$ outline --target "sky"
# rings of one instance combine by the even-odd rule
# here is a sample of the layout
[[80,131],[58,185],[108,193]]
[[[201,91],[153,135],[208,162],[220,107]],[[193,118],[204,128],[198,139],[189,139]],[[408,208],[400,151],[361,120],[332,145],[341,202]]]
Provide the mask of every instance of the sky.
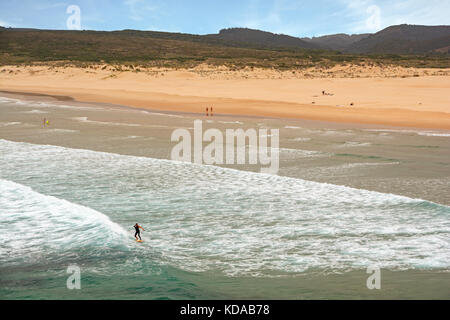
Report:
[[217,33],[220,29],[234,27],[244,27],[301,37],[319,36],[328,34],[343,33],[353,34],[379,31],[391,25],[404,24],[437,25],[450,25],[450,0],[277,0],[72,0],[66,1],[52,0],[0,0],[0,25],[6,27],[54,29],[115,30],[131,29],[206,34]]

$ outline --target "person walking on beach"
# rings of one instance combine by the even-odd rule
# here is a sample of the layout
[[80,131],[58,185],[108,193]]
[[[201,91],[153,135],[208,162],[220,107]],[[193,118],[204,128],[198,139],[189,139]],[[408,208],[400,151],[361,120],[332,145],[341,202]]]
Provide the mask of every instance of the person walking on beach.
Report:
[[140,230],[141,228],[144,232],[146,230],[137,224],[139,223],[136,223],[134,226],[136,232],[135,233],[135,237],[137,241],[139,236],[139,240],[142,240],[140,234]]

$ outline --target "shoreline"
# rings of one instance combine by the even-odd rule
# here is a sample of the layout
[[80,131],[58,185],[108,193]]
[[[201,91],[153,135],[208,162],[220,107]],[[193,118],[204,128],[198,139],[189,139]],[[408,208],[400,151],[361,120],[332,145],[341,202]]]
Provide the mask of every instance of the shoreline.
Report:
[[401,79],[371,78],[367,79],[357,78],[353,79],[335,78],[309,79],[214,79],[197,75],[191,71],[170,71],[161,76],[152,76],[127,72],[112,74],[105,70],[87,71],[76,68],[64,68],[50,71],[44,68],[37,72],[25,67],[21,71],[5,78],[0,72],[0,92],[25,96],[29,95],[52,98],[61,101],[74,101],[86,103],[104,103],[162,112],[179,112],[204,115],[207,107],[213,107],[215,116],[240,116],[319,121],[413,128],[450,130],[450,98],[447,93],[450,88],[450,76],[435,76]]
[[[230,113],[215,113],[214,117],[222,116],[225,117],[243,117],[267,119],[302,120],[333,123],[336,124],[351,124],[361,126],[368,125],[373,126],[443,130],[450,130],[450,113],[440,112],[422,112],[413,110],[391,109],[384,109],[381,111],[388,111],[396,118],[387,119],[382,115],[374,115],[372,110],[357,109],[357,112],[352,114],[337,114],[337,110],[331,107],[325,106],[314,106],[329,112],[322,114],[318,114],[309,106],[299,105],[305,108],[304,113],[300,112],[295,113],[281,112],[267,112],[263,110],[253,114],[249,113],[234,112],[232,108]],[[164,103],[157,103],[160,101],[155,101],[151,106],[147,106],[147,102],[136,100],[137,103],[118,103],[117,100],[106,96],[90,96],[94,99],[79,99],[77,95],[65,95],[46,92],[0,90],[0,94],[4,93],[16,97],[27,97],[48,98],[57,101],[98,104],[107,104],[122,108],[127,108],[174,114],[178,113],[204,116],[206,112],[193,108],[187,110],[183,107],[173,107]],[[300,106],[296,104],[281,103],[275,103],[293,107]],[[364,121],[360,118],[365,116],[369,116]],[[270,106],[276,102],[267,104]],[[418,120],[407,120],[413,118]],[[248,103],[254,103],[253,100]]]

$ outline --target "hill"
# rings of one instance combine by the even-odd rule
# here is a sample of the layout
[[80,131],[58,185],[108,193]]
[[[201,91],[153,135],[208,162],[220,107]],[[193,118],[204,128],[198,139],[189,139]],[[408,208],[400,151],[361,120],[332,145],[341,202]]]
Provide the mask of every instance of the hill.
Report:
[[[408,67],[433,67],[444,68],[450,66],[450,56],[441,54],[447,43],[439,38],[433,38],[427,45],[434,50],[422,51],[428,55],[373,55],[348,53],[319,49],[317,44],[313,44],[298,38],[255,30],[238,28],[226,29],[215,35],[197,35],[178,33],[128,30],[108,32],[100,31],[74,31],[0,28],[0,65],[57,62],[72,63],[99,63],[139,65],[178,68],[189,68],[203,63],[218,66],[225,66],[233,69],[250,68],[269,68],[279,70],[302,69],[313,67],[328,68],[340,64],[390,64]],[[357,36],[333,35],[326,40],[330,43],[340,38],[349,41],[355,40]],[[377,39],[377,34],[352,43],[352,47],[359,45],[363,48],[367,39]],[[424,46],[423,40],[420,46]],[[430,52],[436,53],[430,56]]]
[[300,38],[303,40],[310,43],[315,44],[319,47],[325,49],[341,51],[345,51],[348,47],[354,43],[363,39],[369,36],[371,34],[357,34],[353,35],[343,34],[336,34],[334,35],[330,35],[318,37],[308,38]]
[[311,42],[305,41],[299,38],[281,34],[276,34],[264,31],[245,28],[231,28],[220,30],[219,34],[207,35],[207,39],[217,39],[236,44],[244,44],[261,47],[270,48],[286,48],[309,49],[319,49],[322,47]]
[[429,26],[407,25],[398,25],[389,27],[379,32],[353,43],[344,50],[353,53],[378,54],[383,54],[387,53],[394,54],[420,54],[436,52],[447,53],[450,45],[450,26]]

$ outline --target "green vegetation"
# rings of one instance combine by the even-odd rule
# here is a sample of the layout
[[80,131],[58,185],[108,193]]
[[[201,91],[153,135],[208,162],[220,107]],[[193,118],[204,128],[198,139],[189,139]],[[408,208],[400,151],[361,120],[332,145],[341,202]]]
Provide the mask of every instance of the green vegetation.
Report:
[[357,64],[372,65],[389,64],[407,67],[432,68],[450,68],[450,56],[442,54],[424,55],[405,55],[379,54],[375,55],[345,54],[335,51],[281,47],[259,46],[255,44],[231,42],[214,37],[172,33],[135,31],[129,30],[113,32],[81,31],[57,31],[22,29],[10,29],[0,28],[0,65],[10,65],[57,62],[85,65],[102,63],[131,66],[137,72],[142,68],[154,66],[176,68],[193,67],[202,63],[218,66],[225,66],[232,69],[253,68],[270,68],[280,70],[302,69],[314,66],[322,68],[327,68],[339,64]]

